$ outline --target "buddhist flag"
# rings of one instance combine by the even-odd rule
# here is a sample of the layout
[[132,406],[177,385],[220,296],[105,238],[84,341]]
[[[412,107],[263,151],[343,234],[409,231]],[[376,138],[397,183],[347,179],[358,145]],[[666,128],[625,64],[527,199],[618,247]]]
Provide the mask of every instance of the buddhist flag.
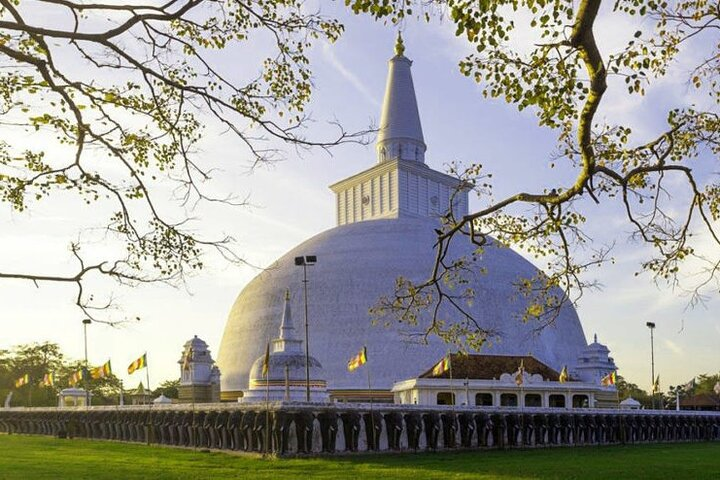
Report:
[[449,355],[447,355],[435,365],[432,370],[432,376],[436,376],[440,375],[451,368],[451,361]]
[[658,375],[653,383],[652,388],[652,392],[653,394],[657,393],[660,389],[660,382],[659,375]]
[[87,378],[87,371],[85,368],[81,368],[81,369],[77,371],[72,374],[69,380],[69,385],[74,386],[81,382],[83,380]]
[[524,359],[521,359],[521,362],[519,366],[518,370],[515,375],[515,383],[519,386],[521,386],[524,382],[524,377],[523,379],[525,369],[524,366]]
[[266,350],[262,366],[262,374],[263,378],[267,378],[269,371],[270,352],[269,347],[269,341],[266,346]]
[[600,382],[602,386],[608,386],[615,385],[617,380],[616,372],[614,371],[607,374],[607,375],[602,378]]
[[19,388],[29,383],[29,376],[28,374],[24,374],[24,375],[17,379],[14,384],[15,388]]
[[137,370],[147,367],[147,360],[146,356],[147,354],[145,353],[140,357],[129,365],[127,370],[128,374],[132,374]]
[[348,371],[353,371],[363,365],[367,362],[367,352],[366,347],[363,347],[358,354],[353,357],[348,361],[347,366]]
[[106,363],[99,367],[94,368],[90,370],[90,375],[92,379],[97,379],[109,377],[112,374],[110,361],[109,359]]
[[53,372],[44,374],[41,384],[44,386],[49,387],[55,386],[54,385],[55,381]]
[[568,381],[569,379],[569,375],[567,370],[567,366],[563,366],[563,368],[560,373],[559,377],[559,381],[560,383],[564,383]]
[[190,346],[185,353],[185,354],[183,358],[183,363],[182,367],[183,371],[187,371],[190,370],[190,363],[192,360],[193,354],[193,350],[192,346]]

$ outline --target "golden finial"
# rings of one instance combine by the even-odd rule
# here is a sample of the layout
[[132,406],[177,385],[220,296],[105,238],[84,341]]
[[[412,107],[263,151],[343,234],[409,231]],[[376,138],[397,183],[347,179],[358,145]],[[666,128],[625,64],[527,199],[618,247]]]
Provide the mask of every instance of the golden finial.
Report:
[[286,288],[285,295],[285,300],[290,300],[290,292],[289,288]]
[[397,56],[403,56],[405,49],[401,33],[402,32],[398,31],[397,40],[396,39],[395,49],[394,49]]

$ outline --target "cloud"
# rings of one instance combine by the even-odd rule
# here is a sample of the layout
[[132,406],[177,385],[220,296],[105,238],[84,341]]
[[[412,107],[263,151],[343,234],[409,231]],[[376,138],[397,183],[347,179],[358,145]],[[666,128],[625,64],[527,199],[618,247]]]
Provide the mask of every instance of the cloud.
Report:
[[354,73],[344,66],[337,57],[333,48],[328,44],[324,44],[322,50],[325,58],[333,68],[364,96],[373,106],[377,110],[379,110],[381,103],[378,99]]
[[670,350],[675,354],[677,355],[681,355],[685,352],[684,351],[681,347],[674,342],[670,340],[667,339],[662,343]]

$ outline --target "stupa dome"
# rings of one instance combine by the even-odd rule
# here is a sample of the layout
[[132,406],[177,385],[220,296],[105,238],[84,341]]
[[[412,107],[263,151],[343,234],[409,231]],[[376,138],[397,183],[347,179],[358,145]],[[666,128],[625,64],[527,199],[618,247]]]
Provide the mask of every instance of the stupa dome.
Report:
[[[296,247],[251,281],[238,296],[229,315],[220,349],[218,363],[223,373],[222,392],[237,392],[247,388],[254,362],[262,356],[268,340],[277,336],[286,287],[290,286],[295,293],[290,300],[299,331],[303,323],[302,268],[295,265],[294,257],[305,255],[318,255],[317,264],[308,267],[310,352],[322,364],[328,390],[359,390],[368,388],[368,378],[363,371],[347,372],[347,361],[367,344],[372,389],[390,389],[394,382],[419,375],[448,352],[448,345],[435,338],[424,346],[410,341],[401,329],[372,325],[368,310],[380,297],[394,292],[395,278],[400,275],[417,281],[427,277],[434,260],[435,229],[438,225],[437,219],[426,217],[366,221],[339,226],[319,234]],[[556,370],[575,363],[578,356],[587,346],[582,328],[574,309],[569,305],[563,309],[553,324],[536,333],[536,324],[522,322],[519,317],[526,305],[514,285],[520,279],[533,277],[538,271],[532,264],[510,249],[487,247],[478,264],[477,273],[471,276],[469,286],[475,290],[475,299],[470,309],[482,327],[498,331],[498,337],[484,352],[494,354],[531,355]],[[458,241],[450,254],[455,257],[472,253],[472,244]],[[481,274],[480,266],[488,271]]]
[[[258,362],[269,340],[274,339],[280,322],[286,287],[295,292],[290,301],[294,312],[304,312],[303,267],[294,265],[296,257],[317,255],[317,264],[307,267],[308,282],[309,352],[322,364],[328,391],[337,398],[359,398],[368,390],[381,390],[389,394],[393,383],[420,375],[451,350],[440,339],[430,337],[428,345],[411,341],[408,330],[395,323],[390,328],[372,325],[369,310],[384,295],[392,295],[398,275],[419,283],[429,277],[434,262],[436,235],[440,216],[452,210],[457,219],[468,213],[468,193],[457,179],[430,168],[425,162],[426,151],[411,71],[412,62],[405,56],[405,46],[399,36],[395,55],[389,60],[388,77],[376,149],[378,162],[371,168],[331,185],[335,194],[337,226],[315,236],[290,251],[254,279],[239,294],[229,314],[217,361],[223,371],[222,388],[225,400],[239,395],[258,374]],[[513,250],[490,245],[465,278],[476,294],[469,311],[482,328],[496,332],[491,345],[487,344],[483,353],[523,356],[530,355],[558,371],[574,363],[587,345],[578,317],[570,304],[563,308],[553,324],[539,330],[533,322],[523,323],[520,318],[528,305],[515,286],[518,281],[536,278],[537,269]],[[475,247],[463,237],[452,242],[447,261],[473,254]],[[347,361],[366,345],[368,364],[352,372],[347,372]],[[298,331],[304,327],[304,315],[296,315]],[[457,311],[440,312],[451,318]]]

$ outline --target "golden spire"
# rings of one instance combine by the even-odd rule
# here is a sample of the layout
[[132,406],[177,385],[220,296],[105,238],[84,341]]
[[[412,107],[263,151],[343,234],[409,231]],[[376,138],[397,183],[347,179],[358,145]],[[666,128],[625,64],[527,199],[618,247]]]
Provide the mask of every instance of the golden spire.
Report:
[[405,48],[400,30],[398,33],[396,42],[394,50],[397,56],[403,56],[404,54]]

